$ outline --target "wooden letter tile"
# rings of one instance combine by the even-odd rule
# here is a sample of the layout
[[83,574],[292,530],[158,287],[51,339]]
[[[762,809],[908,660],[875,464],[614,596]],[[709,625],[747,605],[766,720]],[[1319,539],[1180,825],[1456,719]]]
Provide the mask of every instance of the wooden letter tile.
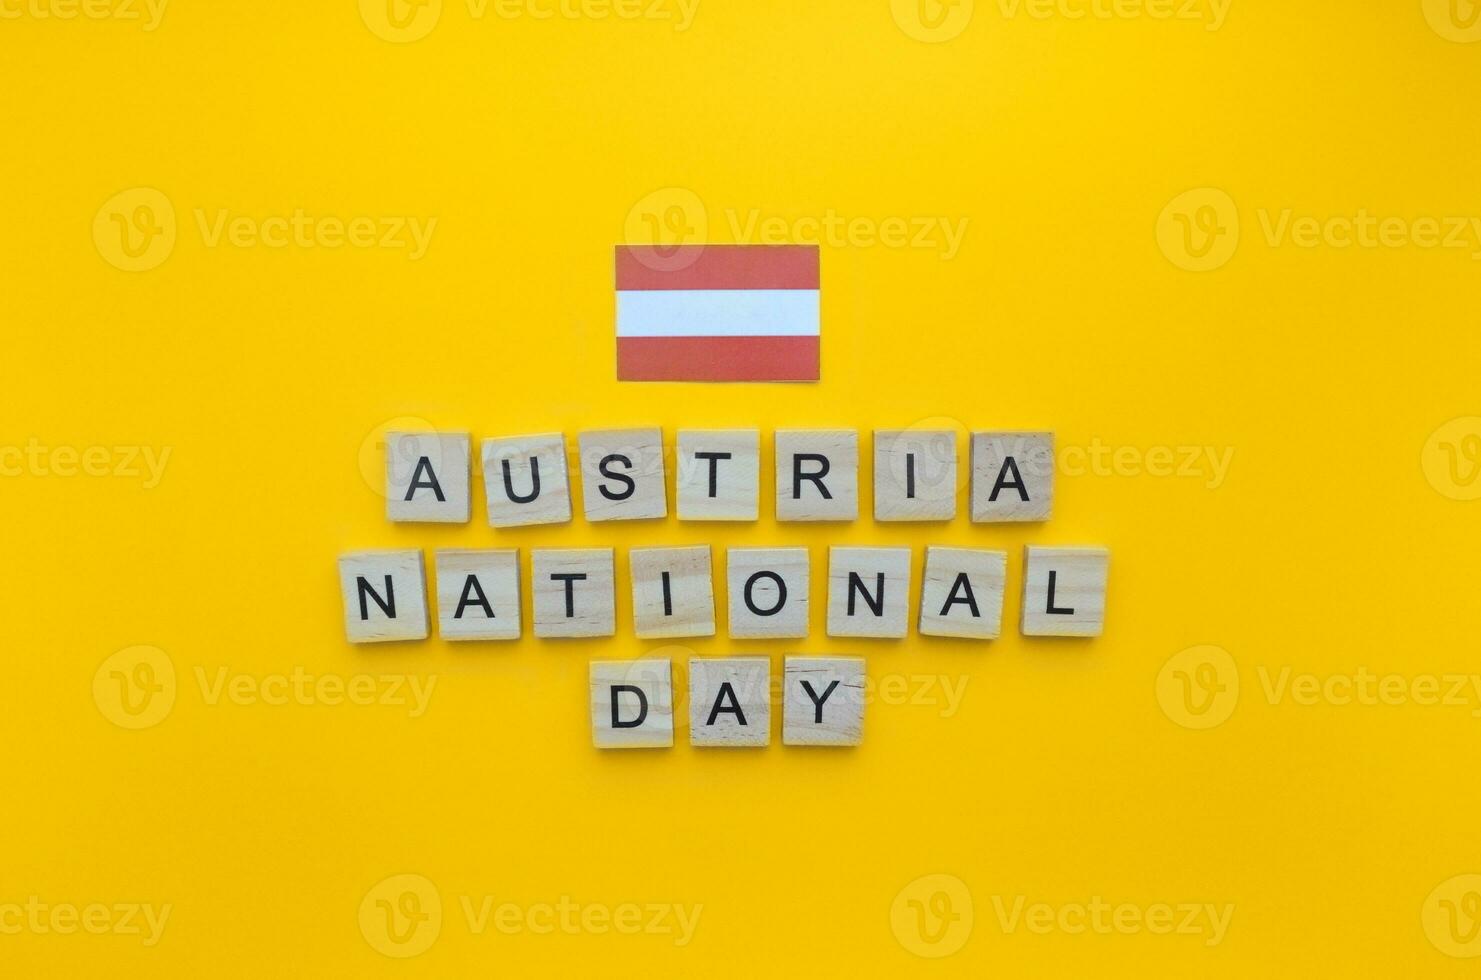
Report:
[[677,511],[680,521],[758,521],[759,483],[759,430],[680,430],[677,441]]
[[440,549],[435,552],[436,590],[440,637],[449,640],[517,640],[521,635],[519,571],[518,551],[514,549],[471,550],[467,549]]
[[828,607],[827,630],[829,637],[852,637],[896,638],[905,636],[908,626],[908,604],[911,569],[911,550],[903,548],[867,548],[834,546],[829,551]]
[[470,478],[471,438],[468,433],[392,433],[387,434],[387,518],[394,522],[466,523],[470,518]]
[[589,522],[663,518],[668,514],[661,429],[653,428],[586,432],[579,434],[584,511]]
[[590,664],[590,700],[594,746],[603,749],[630,748],[667,748],[673,745],[673,701],[670,659],[612,662],[595,661]]
[[482,465],[489,523],[493,528],[569,522],[571,518],[571,498],[564,436],[559,433],[486,439],[482,443]]
[[1054,482],[1054,435],[1047,432],[980,432],[972,434],[971,520],[978,523],[1033,522],[1048,520],[1051,514]]
[[426,639],[429,634],[425,575],[421,551],[416,550],[392,550],[388,551],[366,551],[344,554],[339,559],[339,573],[344,609],[347,640],[352,643],[363,643]]
[[874,516],[877,521],[949,521],[955,517],[957,505],[957,461],[955,432],[925,430],[885,431],[876,430],[874,434]]
[[689,664],[690,740],[693,746],[731,747],[764,747],[770,744],[770,659],[765,657],[713,659],[690,658]]
[[780,521],[854,521],[858,515],[858,435],[856,430],[778,430],[775,435],[776,487],[776,518]]
[[1109,562],[1109,550],[1099,547],[1042,547],[1030,546],[1026,548],[1021,631],[1025,636],[1100,636],[1103,629]]
[[865,677],[865,664],[862,658],[823,658],[790,656],[785,658],[783,702],[783,744],[794,746],[855,746],[862,742],[863,696]]
[[731,638],[753,639],[766,638],[805,638],[809,631],[809,554],[807,548],[732,548],[727,550],[728,633]]
[[630,565],[636,635],[642,639],[714,636],[715,625],[710,546],[703,545],[691,547],[633,549],[630,553]]
[[931,546],[927,548],[920,609],[919,631],[922,635],[990,639],[1000,635],[1006,576],[1006,553],[1001,551],[952,548]]
[[532,582],[535,636],[548,638],[612,636],[615,632],[614,552],[609,548],[592,549],[534,549],[532,553]]

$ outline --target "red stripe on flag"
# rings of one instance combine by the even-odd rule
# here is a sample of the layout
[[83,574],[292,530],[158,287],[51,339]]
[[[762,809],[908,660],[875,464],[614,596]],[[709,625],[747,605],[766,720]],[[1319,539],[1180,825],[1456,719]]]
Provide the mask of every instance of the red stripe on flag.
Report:
[[648,246],[616,246],[616,290],[773,289],[820,289],[819,248],[814,245],[755,246],[733,245]]
[[819,379],[820,338],[815,336],[753,336],[749,337],[624,337],[617,340],[618,381],[815,381]]

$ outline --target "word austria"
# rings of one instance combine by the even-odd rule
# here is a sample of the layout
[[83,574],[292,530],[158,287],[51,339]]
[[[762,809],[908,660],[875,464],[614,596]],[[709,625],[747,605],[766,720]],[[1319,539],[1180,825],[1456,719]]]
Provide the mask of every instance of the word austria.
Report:
[[[655,520],[669,516],[669,499],[663,433],[657,428],[584,432],[579,435],[579,466],[584,514],[588,521]],[[783,522],[852,521],[859,517],[859,432],[846,430],[780,430],[774,436],[774,494],[776,519]],[[488,522],[494,528],[570,522],[573,494],[565,436],[555,433],[483,439],[481,462]],[[675,486],[676,515],[680,521],[758,521],[761,490],[760,432],[749,430],[678,430]],[[951,521],[957,516],[958,467],[955,435],[952,431],[876,430],[873,434],[873,510],[876,521]],[[392,433],[388,434],[387,517],[394,522],[467,523],[471,517],[471,436],[467,433]],[[976,523],[1048,521],[1053,504],[1054,434],[1039,432],[976,432],[970,439],[970,519]]]

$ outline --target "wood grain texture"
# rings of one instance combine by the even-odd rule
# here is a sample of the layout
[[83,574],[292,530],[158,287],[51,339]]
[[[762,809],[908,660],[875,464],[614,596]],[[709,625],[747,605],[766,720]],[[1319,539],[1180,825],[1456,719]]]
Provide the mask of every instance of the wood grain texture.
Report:
[[689,662],[690,736],[691,745],[706,747],[764,747],[770,745],[770,660],[764,656],[714,659],[691,658]]
[[594,746],[600,749],[663,748],[672,747],[674,730],[671,661],[666,658],[630,661],[593,661],[589,668],[590,703]]
[[[679,519],[686,521],[757,521],[759,513],[760,432],[755,429],[738,430],[679,430],[677,440],[676,485],[676,508]],[[726,454],[729,458],[699,458],[699,454]]]
[[386,436],[387,458],[386,504],[388,520],[395,522],[465,523],[471,518],[470,493],[471,437],[469,433],[420,433],[390,432]]
[[1052,510],[1055,462],[1053,432],[976,432],[971,437],[971,520],[978,523],[1036,522],[1049,520]]
[[778,430],[775,434],[776,513],[777,521],[854,521],[858,516],[858,430]]
[[495,528],[570,522],[572,516],[571,493],[564,436],[559,433],[484,439],[481,448],[481,458],[489,525]]
[[831,658],[790,656],[784,661],[782,742],[790,746],[853,746],[861,744],[863,723],[865,663],[862,658],[835,657]]
[[579,435],[582,481],[582,500],[587,520],[593,522],[664,518],[667,514],[667,500],[662,433],[658,427],[584,432]]
[[876,430],[873,435],[874,463],[874,518],[882,522],[948,521],[956,517],[958,481],[956,434],[948,430]]
[[518,549],[440,549],[435,552],[436,588],[439,635],[446,640],[514,640],[521,636],[520,582]]
[[338,565],[347,639],[353,644],[426,639],[429,634],[425,573],[422,554],[419,550],[352,551],[339,557]]
[[689,547],[633,549],[629,554],[635,629],[637,637],[644,639],[714,636],[715,620],[710,546],[702,545]]
[[905,636],[909,625],[908,613],[912,555],[909,548],[868,548],[832,546],[829,551],[827,634],[834,637],[900,638]]
[[1100,636],[1103,631],[1109,567],[1109,550],[1103,547],[1046,547],[1028,546],[1025,550],[1024,591],[1020,632],[1027,636],[1066,636],[1089,637]]
[[[532,584],[535,636],[544,638],[601,637],[615,635],[614,551],[610,548],[592,549],[533,549],[532,554]],[[582,576],[570,580],[556,576]]]
[[727,550],[728,636],[740,639],[805,638],[809,632],[810,557],[807,548],[732,548]]
[[918,629],[922,635],[982,639],[991,639],[1000,636],[1006,577],[1006,552],[931,546],[926,549]]

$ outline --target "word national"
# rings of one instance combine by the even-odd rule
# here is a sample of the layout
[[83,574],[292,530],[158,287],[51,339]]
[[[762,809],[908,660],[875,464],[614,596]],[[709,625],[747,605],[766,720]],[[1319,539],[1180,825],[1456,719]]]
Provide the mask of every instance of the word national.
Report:
[[[338,559],[347,640],[353,643],[426,640],[430,634],[429,592],[441,638],[452,641],[516,640],[524,635],[523,581],[528,583],[531,630],[537,638],[608,638],[617,632],[617,564],[614,548],[532,549],[526,564],[517,548],[437,549],[432,558],[436,584],[429,590],[421,550],[351,551]],[[986,640],[999,637],[1007,582],[1006,551],[933,545],[925,548],[916,589],[916,552],[910,547],[829,547],[826,575],[826,633],[833,638],[900,638],[913,622],[921,635]],[[582,432],[577,465],[570,468],[563,434],[484,438],[480,460],[488,522],[495,529],[569,522],[572,516],[572,469],[578,470],[587,521],[665,520],[670,500],[662,431],[656,428]],[[631,548],[627,555],[633,631],[640,640],[712,636],[717,633],[713,557],[709,545]],[[775,517],[780,522],[856,521],[859,513],[859,436],[856,430],[779,430],[774,439]],[[878,522],[947,522],[957,517],[959,487],[955,432],[877,429],[873,434],[873,516]],[[810,629],[811,554],[803,547],[725,548],[727,633],[735,639],[807,639]],[[761,436],[759,430],[679,430],[673,497],[679,521],[759,521]],[[394,522],[468,523],[472,515],[472,439],[468,433],[389,433],[386,475],[387,517]],[[1020,631],[1025,636],[1095,637],[1103,631],[1109,563],[1108,548],[1080,545],[1025,548]],[[972,523],[1044,522],[1050,517],[1053,498],[1053,434],[1044,432],[973,432],[970,442],[968,493]],[[647,745],[673,736],[651,728],[666,710],[668,661],[592,664],[594,729],[599,747]],[[798,697],[797,730],[783,735],[787,744],[853,744],[859,725],[827,718],[828,685],[813,686],[806,657],[799,660]],[[746,723],[736,680],[770,683],[757,663],[735,661],[736,678],[721,670],[731,661],[709,660],[690,665],[696,679],[716,671],[715,699],[700,728]],[[823,675],[833,686],[862,684],[863,661],[824,659]],[[713,733],[720,744],[755,745],[756,732]],[[627,677],[642,665],[641,676],[657,679],[635,686]]]

